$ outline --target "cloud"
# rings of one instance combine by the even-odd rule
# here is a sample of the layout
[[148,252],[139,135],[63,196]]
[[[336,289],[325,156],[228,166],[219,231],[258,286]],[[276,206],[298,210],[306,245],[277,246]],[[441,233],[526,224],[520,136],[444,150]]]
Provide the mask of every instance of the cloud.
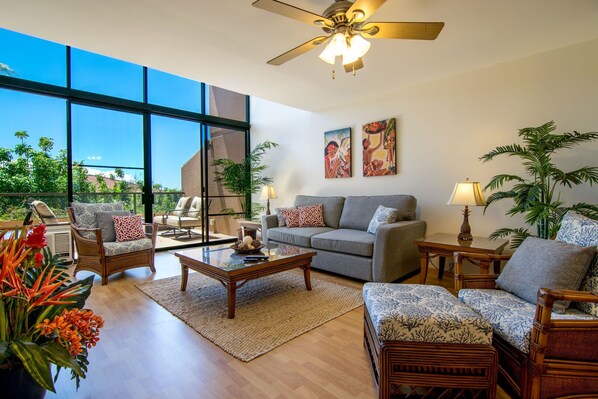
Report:
[[93,155],[91,156],[87,156],[86,160],[101,160],[102,158],[101,156],[97,155]]
[[[101,171],[97,169],[88,167],[85,167],[85,168],[90,176],[94,176],[101,175],[107,178],[110,178],[110,175],[115,175],[115,171],[114,170],[108,171]],[[130,183],[135,183],[137,179],[133,176],[125,173],[124,178],[124,180]]]

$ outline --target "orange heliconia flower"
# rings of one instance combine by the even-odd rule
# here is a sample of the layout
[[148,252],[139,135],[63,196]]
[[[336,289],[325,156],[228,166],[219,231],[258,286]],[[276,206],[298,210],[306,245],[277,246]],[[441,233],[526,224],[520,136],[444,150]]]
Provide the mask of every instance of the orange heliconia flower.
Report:
[[57,336],[57,341],[67,349],[73,357],[82,353],[84,344],[88,348],[94,347],[99,340],[99,329],[103,327],[104,321],[102,317],[94,314],[89,310],[72,309],[68,310],[65,309],[61,315],[55,317],[53,321],[46,319],[41,323],[36,326],[42,335],[48,336],[54,334]]

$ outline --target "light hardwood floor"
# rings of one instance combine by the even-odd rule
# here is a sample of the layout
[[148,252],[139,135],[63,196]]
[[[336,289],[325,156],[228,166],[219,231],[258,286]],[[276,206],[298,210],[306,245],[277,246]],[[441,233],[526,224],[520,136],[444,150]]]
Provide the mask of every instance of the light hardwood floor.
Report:
[[[315,329],[248,363],[241,362],[221,350],[146,296],[134,286],[138,282],[180,275],[179,260],[167,251],[156,254],[156,274],[151,274],[149,268],[131,270],[112,276],[107,286],[101,286],[98,277],[86,306],[106,319],[98,345],[90,351],[88,375],[77,392],[68,372],[63,370],[56,385],[57,395],[47,393],[46,398],[297,398],[376,398],[376,391],[363,344],[363,307],[358,308]],[[364,283],[314,271],[311,276],[360,288]],[[429,270],[428,283],[452,287],[452,274],[446,273],[442,282],[435,278],[435,270]],[[406,282],[417,283],[419,276],[414,276]],[[85,278],[90,273],[80,272],[76,277]],[[499,399],[509,398],[504,393],[499,392]]]

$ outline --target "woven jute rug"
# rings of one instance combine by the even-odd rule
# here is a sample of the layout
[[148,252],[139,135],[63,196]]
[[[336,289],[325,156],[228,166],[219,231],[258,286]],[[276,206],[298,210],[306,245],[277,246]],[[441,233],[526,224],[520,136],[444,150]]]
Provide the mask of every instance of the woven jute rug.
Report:
[[306,290],[302,273],[284,272],[250,281],[237,290],[236,314],[234,319],[227,319],[227,292],[220,282],[197,273],[190,273],[186,292],[180,292],[180,276],[135,284],[139,289],[167,310],[190,326],[196,331],[233,356],[243,361],[247,362],[363,304],[361,290],[322,280],[312,277],[312,291]]

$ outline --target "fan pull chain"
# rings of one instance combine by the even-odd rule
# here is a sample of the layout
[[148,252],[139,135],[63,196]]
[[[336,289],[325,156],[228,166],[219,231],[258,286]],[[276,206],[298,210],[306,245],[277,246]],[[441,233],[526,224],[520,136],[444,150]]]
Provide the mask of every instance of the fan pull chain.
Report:
[[332,74],[332,78],[334,81],[335,77],[335,70],[333,66]]
[[352,66],[353,72],[353,76],[356,76],[355,63],[353,63]]

